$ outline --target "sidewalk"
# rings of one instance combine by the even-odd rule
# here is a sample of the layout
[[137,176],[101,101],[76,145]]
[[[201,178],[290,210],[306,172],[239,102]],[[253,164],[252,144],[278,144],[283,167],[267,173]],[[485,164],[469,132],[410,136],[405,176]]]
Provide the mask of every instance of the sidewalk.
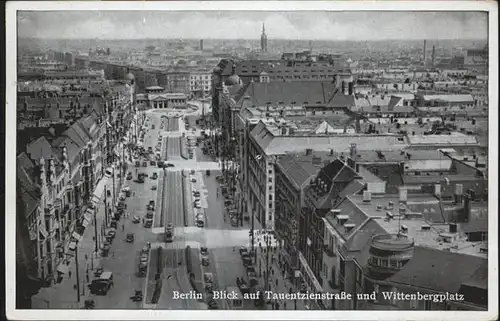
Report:
[[[80,302],[78,302],[76,286],[77,281],[76,276],[76,261],[74,256],[69,259],[69,273],[63,276],[61,283],[57,283],[48,288],[42,288],[38,294],[32,297],[32,305],[33,309],[78,309],[83,307],[85,299],[91,294],[86,285],[93,279],[93,269],[99,266],[100,260],[100,255],[95,253],[95,222],[92,216],[92,221],[84,231],[83,235],[77,246],[78,262],[79,268],[80,290]],[[103,201],[96,206],[97,231],[99,244],[101,244],[101,229],[105,219],[105,207]],[[112,179],[109,179],[106,188],[112,191]],[[111,205],[111,197],[109,197],[108,202],[109,208]],[[119,194],[120,189],[116,188],[116,195]],[[84,214],[86,206],[82,209]],[[115,176],[115,187],[117,187],[116,180]],[[87,270],[88,272],[88,280],[87,277]]]

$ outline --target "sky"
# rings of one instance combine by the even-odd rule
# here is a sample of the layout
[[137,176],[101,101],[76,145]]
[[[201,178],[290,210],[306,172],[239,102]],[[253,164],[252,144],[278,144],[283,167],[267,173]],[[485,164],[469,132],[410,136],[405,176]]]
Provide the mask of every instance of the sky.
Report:
[[428,39],[487,39],[488,13],[474,12],[371,12],[364,11],[352,12],[328,12],[324,11],[306,12],[218,11],[165,12],[161,11],[18,11],[18,36],[51,39],[96,39],[132,39],[155,38],[165,39],[172,38],[197,39],[259,39],[264,22],[268,39],[313,40],[380,40],[403,39],[407,40]]

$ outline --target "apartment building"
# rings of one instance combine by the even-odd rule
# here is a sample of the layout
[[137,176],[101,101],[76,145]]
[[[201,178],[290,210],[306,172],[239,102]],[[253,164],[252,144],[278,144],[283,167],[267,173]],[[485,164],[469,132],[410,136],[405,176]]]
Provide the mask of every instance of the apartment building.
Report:
[[190,87],[190,93],[192,97],[201,98],[211,94],[212,88],[212,73],[207,70],[192,70],[189,75]]

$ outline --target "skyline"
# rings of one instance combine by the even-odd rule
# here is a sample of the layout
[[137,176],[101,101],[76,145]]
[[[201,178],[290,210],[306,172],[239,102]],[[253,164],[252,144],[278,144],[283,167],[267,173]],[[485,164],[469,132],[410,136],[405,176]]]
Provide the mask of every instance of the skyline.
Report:
[[18,11],[18,38],[59,39],[90,39],[113,40],[164,39],[237,39],[254,40],[260,37],[263,22],[269,40],[367,41],[372,40],[488,40],[488,15],[483,12],[421,12],[399,11],[392,12],[354,11],[345,12],[307,11],[284,12],[264,11],[226,11],[222,12],[206,11],[178,11],[174,12],[158,11],[101,11],[92,11],[59,11]]

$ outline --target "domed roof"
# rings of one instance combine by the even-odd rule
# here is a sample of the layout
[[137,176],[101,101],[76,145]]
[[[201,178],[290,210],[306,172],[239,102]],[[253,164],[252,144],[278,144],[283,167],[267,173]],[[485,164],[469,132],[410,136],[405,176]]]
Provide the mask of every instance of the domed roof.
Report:
[[214,68],[213,72],[216,73],[220,73],[221,72],[221,68],[218,66]]
[[126,80],[134,80],[135,78],[135,77],[130,71],[126,76]]
[[229,77],[228,78],[225,82],[226,87],[227,86],[231,86],[236,85],[240,83],[240,77],[236,75],[233,75]]

